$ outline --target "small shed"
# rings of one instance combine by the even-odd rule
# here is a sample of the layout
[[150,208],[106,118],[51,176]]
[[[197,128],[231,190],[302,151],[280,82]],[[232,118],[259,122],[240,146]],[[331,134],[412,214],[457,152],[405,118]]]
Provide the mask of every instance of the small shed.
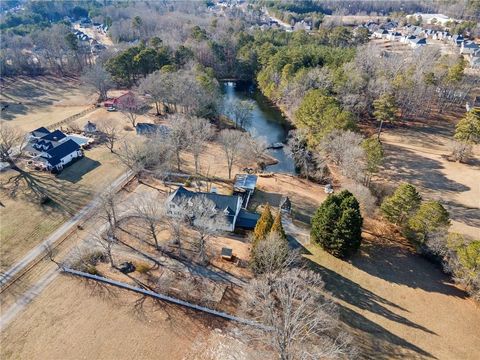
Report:
[[221,258],[225,260],[230,261],[233,259],[233,250],[231,248],[223,247],[221,250]]
[[93,133],[97,131],[97,127],[96,124],[89,121],[88,121],[86,125],[84,127],[84,132],[87,133]]

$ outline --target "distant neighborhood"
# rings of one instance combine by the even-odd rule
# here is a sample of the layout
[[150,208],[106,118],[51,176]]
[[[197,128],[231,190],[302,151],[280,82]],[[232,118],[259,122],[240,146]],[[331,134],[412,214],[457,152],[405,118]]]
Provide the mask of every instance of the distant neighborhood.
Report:
[[[411,15],[414,17],[420,17],[426,20],[428,27],[424,27],[411,24],[400,26],[398,22],[392,20],[383,23],[375,21],[369,21],[357,27],[355,30],[363,29],[367,29],[373,38],[399,42],[407,44],[414,49],[429,45],[434,41],[438,41],[455,46],[459,54],[464,56],[472,68],[480,68],[480,45],[473,41],[465,38],[461,35],[454,35],[444,28],[443,25],[453,20],[441,14],[423,14],[423,16],[418,15]],[[441,19],[437,21],[433,21],[433,19]]]

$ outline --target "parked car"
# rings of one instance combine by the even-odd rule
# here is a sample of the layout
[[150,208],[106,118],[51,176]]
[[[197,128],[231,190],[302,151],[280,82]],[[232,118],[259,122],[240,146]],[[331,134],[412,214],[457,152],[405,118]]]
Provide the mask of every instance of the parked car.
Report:
[[116,107],[110,106],[112,107],[107,107],[107,111],[112,112],[113,112],[117,111]]
[[334,192],[333,186],[331,184],[327,184],[326,186],[325,184],[324,191],[325,193],[330,194]]

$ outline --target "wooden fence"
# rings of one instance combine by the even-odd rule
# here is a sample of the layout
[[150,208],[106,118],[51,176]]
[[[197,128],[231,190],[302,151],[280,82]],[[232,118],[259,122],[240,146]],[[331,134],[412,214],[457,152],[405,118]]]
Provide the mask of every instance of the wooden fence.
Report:
[[86,109],[79,113],[73,115],[67,118],[55,123],[48,126],[47,127],[48,130],[53,130],[58,128],[64,125],[68,125],[71,121],[75,120],[95,110],[98,107],[95,105],[91,105],[90,107]]
[[256,327],[266,331],[271,331],[272,328],[263,325],[254,321],[238,317],[222,312],[201,306],[184,301],[176,298],[140,288],[121,282],[83,272],[67,268],[62,268],[62,271],[68,274],[100,282],[117,287],[125,289],[161,300],[195,310],[210,314],[228,320]]

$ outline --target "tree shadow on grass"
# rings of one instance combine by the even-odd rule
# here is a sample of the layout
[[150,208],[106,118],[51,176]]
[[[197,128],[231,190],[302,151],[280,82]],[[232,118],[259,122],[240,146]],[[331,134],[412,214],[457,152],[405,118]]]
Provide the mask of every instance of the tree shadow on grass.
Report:
[[385,143],[386,156],[384,170],[388,175],[390,179],[396,182],[408,182],[416,186],[420,186],[434,191],[451,192],[464,192],[470,190],[469,187],[447,178],[441,171],[444,168],[440,161],[434,160],[420,155],[403,147]]
[[446,207],[449,212],[451,219],[465,224],[469,226],[480,228],[480,208],[469,207],[465,205],[452,201],[441,201]]
[[3,108],[0,114],[0,118],[1,120],[10,121],[15,120],[17,116],[24,115],[28,114],[28,107],[23,104],[14,102],[6,101],[8,102],[2,101],[1,104]]
[[354,337],[354,342],[360,353],[359,358],[383,360],[392,359],[399,359],[423,357],[437,359],[433,355],[417,346],[403,339],[351,309],[336,303],[339,309],[340,319],[351,328],[351,332]]
[[310,260],[309,266],[315,271],[321,274],[325,282],[325,289],[332,294],[335,298],[346,302],[359,308],[381,316],[387,319],[407,326],[416,329],[420,330],[436,336],[434,332],[405,318],[405,317],[394,312],[386,307],[388,306],[400,311],[408,312],[408,310],[378,295],[345,277]]
[[395,244],[389,245],[384,244],[375,246],[366,246],[362,247],[362,254],[354,256],[351,260],[352,265],[371,275],[389,282],[407,286],[411,288],[418,288],[428,292],[434,292],[450,296],[464,298],[468,295],[453,285],[449,284],[450,279],[444,274],[433,264],[424,259],[420,255],[414,254],[409,250]]
[[48,173],[21,170],[0,184],[0,189],[8,194],[9,196],[14,198],[20,195],[28,201],[40,204],[46,213],[53,212],[65,213],[71,216],[80,210],[85,204],[85,200],[92,195],[92,191],[82,186],[75,186],[63,181],[60,181]]
[[[436,333],[421,325],[415,323],[396,312],[408,312],[408,310],[378,295],[336,272],[317,263],[307,256],[313,255],[309,250],[301,245],[297,245],[302,253],[306,256],[307,266],[320,274],[325,282],[325,290],[329,292],[337,304],[339,300],[387,319],[415,329],[420,330],[432,335],[436,335]],[[406,350],[413,351],[423,356],[432,357],[429,353],[393,334],[381,326],[373,322],[358,314],[354,311],[339,304],[343,321],[353,327],[367,333],[374,338],[374,342],[378,339],[391,344],[392,349],[383,344],[376,349],[372,349],[376,356],[370,357],[368,352],[363,355],[368,358],[391,358],[393,349],[398,346]],[[394,308],[395,312],[389,309]],[[399,353],[398,357],[402,357]]]

